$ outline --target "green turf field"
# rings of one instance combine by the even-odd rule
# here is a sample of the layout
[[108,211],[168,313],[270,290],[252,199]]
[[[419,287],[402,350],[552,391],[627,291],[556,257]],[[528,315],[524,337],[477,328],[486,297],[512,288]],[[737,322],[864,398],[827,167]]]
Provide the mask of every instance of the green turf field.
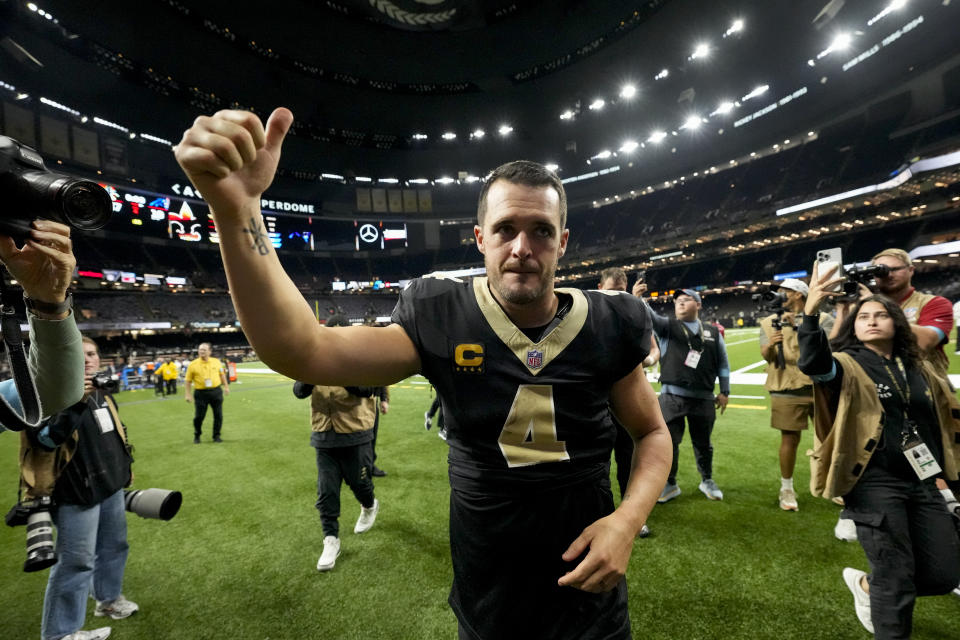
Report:
[[[225,404],[224,444],[211,444],[209,415],[202,445],[192,445],[192,408],[178,396],[156,401],[151,390],[119,393],[120,409],[136,448],[135,486],[180,489],[185,505],[172,522],[128,518],[131,549],[124,593],[142,606],[136,617],[111,623],[117,640],[179,640],[410,639],[456,638],[456,621],[446,602],[451,575],[447,536],[446,444],[423,427],[423,413],[430,404],[430,387],[418,377],[393,386],[391,410],[381,424],[378,464],[390,474],[375,484],[382,507],[375,528],[360,536],[351,532],[360,507],[344,487],[341,525],[342,553],[333,572],[320,574],[314,569],[323,538],[314,504],[316,472],[309,437],[309,402],[293,398],[290,381],[274,374],[243,373]],[[761,386],[736,385],[732,394],[731,407],[718,421],[714,434],[715,478],[726,494],[723,503],[708,502],[696,489],[698,479],[689,443],[681,446],[679,483],[685,493],[678,500],[656,507],[649,521],[653,536],[636,542],[628,574],[634,634],[637,639],[831,639],[868,637],[853,614],[852,599],[839,575],[843,566],[867,567],[860,546],[833,538],[838,506],[809,496],[807,460],[801,455],[795,481],[801,501],[798,514],[779,511],[778,433],[768,427],[767,399]],[[0,528],[2,639],[38,638],[46,572],[23,575],[24,529]],[[956,639],[960,597],[920,598],[915,612],[914,639]],[[0,434],[0,494],[4,510],[15,501],[17,435]],[[733,371],[760,360],[755,328],[727,333]],[[89,607],[87,628],[103,625]],[[960,373],[960,362],[954,357],[951,371]],[[800,449],[811,445],[807,433]]]

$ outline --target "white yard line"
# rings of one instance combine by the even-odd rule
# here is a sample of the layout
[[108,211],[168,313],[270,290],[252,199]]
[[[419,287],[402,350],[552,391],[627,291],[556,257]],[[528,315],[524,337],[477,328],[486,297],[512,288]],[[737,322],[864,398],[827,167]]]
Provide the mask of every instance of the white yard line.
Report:
[[766,360],[761,360],[752,364],[751,364],[732,372],[734,374],[738,374],[743,373],[756,368],[766,364]]

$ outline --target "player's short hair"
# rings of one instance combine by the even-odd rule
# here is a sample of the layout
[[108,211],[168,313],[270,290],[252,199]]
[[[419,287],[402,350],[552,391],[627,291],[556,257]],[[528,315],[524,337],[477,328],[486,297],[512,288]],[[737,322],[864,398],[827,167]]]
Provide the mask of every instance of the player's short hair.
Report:
[[479,196],[477,218],[479,226],[483,226],[487,205],[487,195],[490,188],[497,180],[503,180],[515,184],[532,187],[540,187],[547,186],[551,187],[559,194],[560,230],[565,228],[567,217],[567,200],[565,190],[558,176],[541,164],[526,160],[517,160],[502,165],[496,168],[485,180]]
[[600,275],[600,283],[602,283],[609,279],[616,283],[627,283],[627,276],[625,271],[619,267],[610,267],[603,270]]
[[888,248],[876,254],[871,260],[871,262],[875,262],[879,257],[883,257],[885,256],[894,258],[900,261],[907,266],[912,266],[912,260],[907,252],[901,249],[895,248]]

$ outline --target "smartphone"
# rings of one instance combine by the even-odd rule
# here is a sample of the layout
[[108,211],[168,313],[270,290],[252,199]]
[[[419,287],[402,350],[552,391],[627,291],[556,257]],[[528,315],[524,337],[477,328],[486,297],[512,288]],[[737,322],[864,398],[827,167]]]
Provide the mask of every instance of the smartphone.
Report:
[[[818,273],[822,275],[835,266],[836,270],[831,277],[835,278],[844,276],[842,254],[841,247],[817,251]],[[829,288],[830,291],[842,291],[842,283],[838,282]]]
[[645,270],[641,270],[636,272],[636,283],[644,283],[645,281]]

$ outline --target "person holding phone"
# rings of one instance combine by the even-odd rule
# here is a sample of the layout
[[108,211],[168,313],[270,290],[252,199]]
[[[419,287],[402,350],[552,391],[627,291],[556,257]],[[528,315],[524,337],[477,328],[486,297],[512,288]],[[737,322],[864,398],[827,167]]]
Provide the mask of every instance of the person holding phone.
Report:
[[960,541],[943,497],[935,484],[938,476],[956,480],[960,441],[960,403],[932,364],[922,359],[913,330],[900,307],[886,296],[870,295],[855,302],[830,341],[819,323],[819,306],[839,281],[835,266],[818,272],[823,265],[815,262],[799,334],[800,370],[814,381],[816,442],[812,458],[811,493],[827,498],[844,497],[844,516],[856,522],[857,536],[870,564],[870,574],[850,567],[843,570],[843,579],[854,596],[855,612],[862,625],[877,638],[909,638],[914,605],[917,596],[947,594],[960,582]]

